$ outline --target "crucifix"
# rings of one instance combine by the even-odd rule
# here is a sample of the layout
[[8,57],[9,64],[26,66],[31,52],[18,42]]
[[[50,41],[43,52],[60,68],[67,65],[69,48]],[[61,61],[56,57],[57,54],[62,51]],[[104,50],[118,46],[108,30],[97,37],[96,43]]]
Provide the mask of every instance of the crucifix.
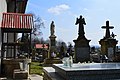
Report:
[[114,27],[113,26],[109,26],[109,21],[106,21],[106,26],[102,26],[103,29],[107,29],[106,30],[105,38],[110,38],[110,30],[108,29],[113,29]]

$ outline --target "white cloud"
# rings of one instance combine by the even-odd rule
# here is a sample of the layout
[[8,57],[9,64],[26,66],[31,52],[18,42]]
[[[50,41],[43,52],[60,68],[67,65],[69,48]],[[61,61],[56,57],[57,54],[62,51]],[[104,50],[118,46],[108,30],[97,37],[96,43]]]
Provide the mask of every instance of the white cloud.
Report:
[[69,5],[63,4],[59,5],[58,5],[54,7],[49,8],[48,11],[50,13],[54,13],[52,14],[58,15],[67,10],[70,9]]
[[89,9],[85,8],[82,10],[89,11],[87,10]]

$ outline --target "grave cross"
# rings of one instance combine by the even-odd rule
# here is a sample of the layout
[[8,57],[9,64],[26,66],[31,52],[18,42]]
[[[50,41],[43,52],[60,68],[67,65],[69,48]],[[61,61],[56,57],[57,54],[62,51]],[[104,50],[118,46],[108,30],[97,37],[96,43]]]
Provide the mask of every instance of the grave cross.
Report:
[[69,48],[72,48],[73,47],[71,43],[69,46]]
[[113,29],[114,27],[113,26],[109,26],[109,21],[106,21],[106,26],[102,26],[103,30],[105,27],[106,31],[105,38],[110,38],[110,30],[108,29]]

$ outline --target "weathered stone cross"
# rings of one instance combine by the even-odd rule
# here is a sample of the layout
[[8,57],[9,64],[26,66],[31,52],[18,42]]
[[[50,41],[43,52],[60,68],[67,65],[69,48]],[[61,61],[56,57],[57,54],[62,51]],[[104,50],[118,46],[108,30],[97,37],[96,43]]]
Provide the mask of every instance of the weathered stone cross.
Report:
[[103,29],[107,29],[106,30],[105,38],[110,38],[110,30],[108,29],[113,29],[114,27],[113,26],[109,26],[109,21],[106,21],[106,26],[102,26]]

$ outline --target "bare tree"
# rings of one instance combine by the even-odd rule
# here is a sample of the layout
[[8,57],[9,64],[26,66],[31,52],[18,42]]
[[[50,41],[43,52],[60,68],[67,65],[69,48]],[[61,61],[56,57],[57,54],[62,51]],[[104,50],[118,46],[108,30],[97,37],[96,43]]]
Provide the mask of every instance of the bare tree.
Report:
[[42,33],[41,28],[45,28],[44,23],[41,17],[40,16],[36,16],[36,15],[32,13],[33,15],[34,25],[34,29],[33,27],[32,33],[34,36],[38,36],[42,35]]
[[[32,40],[31,44],[32,42],[32,46],[33,48],[37,40],[37,43],[40,42],[40,37],[42,34],[41,28],[45,28],[44,23],[41,17],[39,16],[37,16],[33,13],[28,13],[30,14],[34,15],[33,16],[34,28],[33,26],[32,33],[31,42]],[[22,33],[22,35],[21,39],[23,39],[25,37],[25,33]],[[28,37],[29,39],[31,38],[29,37]]]

